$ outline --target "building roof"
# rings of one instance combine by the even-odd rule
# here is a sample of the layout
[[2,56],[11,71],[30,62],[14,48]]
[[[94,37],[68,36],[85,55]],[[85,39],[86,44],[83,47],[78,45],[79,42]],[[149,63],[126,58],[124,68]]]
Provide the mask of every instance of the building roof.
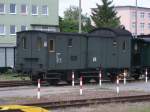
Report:
[[29,24],[32,26],[44,26],[55,27],[59,27],[59,25],[55,25],[49,24],[51,25],[47,24]]
[[[127,8],[134,8],[135,10],[136,6],[115,6],[116,9]],[[138,7],[136,8],[145,9],[149,9],[150,11],[150,8],[146,7]]]

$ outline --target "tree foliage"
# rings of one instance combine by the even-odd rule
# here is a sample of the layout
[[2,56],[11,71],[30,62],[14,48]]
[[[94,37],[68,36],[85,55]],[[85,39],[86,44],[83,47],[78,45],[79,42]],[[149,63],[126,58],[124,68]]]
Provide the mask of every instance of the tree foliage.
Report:
[[79,8],[74,6],[70,6],[67,10],[64,11],[64,17],[65,19],[69,19],[78,20],[79,14]]
[[117,14],[114,8],[115,7],[111,5],[112,3],[112,1],[106,0],[102,0],[102,5],[97,4],[96,3],[97,7],[98,8],[92,9],[92,13],[91,17],[94,22],[97,28],[98,27],[118,27],[120,24],[119,18],[120,20],[120,18],[116,16]]
[[[74,6],[70,6],[70,8],[69,8],[65,11],[64,12],[64,18],[61,18],[60,16],[59,20],[60,26],[60,30],[63,32],[78,32],[79,18],[79,8]],[[91,30],[92,28],[91,22],[90,18],[86,15],[81,14],[83,15],[81,15],[82,26],[82,30],[83,32],[87,32]]]

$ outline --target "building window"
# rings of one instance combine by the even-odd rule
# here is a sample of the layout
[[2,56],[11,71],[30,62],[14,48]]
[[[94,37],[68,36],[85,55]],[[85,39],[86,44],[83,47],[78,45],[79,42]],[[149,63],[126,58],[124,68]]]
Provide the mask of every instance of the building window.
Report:
[[148,13],[148,17],[150,20],[150,13]]
[[27,14],[27,5],[23,4],[21,6],[21,14]]
[[27,30],[27,26],[23,25],[21,25],[21,31],[23,31]]
[[55,51],[54,44],[54,40],[49,40],[49,43],[48,48],[49,52],[54,52]]
[[14,25],[10,25],[10,35],[16,35],[16,26]]
[[40,30],[44,31],[48,31],[48,26],[42,26],[42,29]]
[[148,28],[150,31],[150,23],[148,23]]
[[74,39],[68,39],[68,47],[72,47],[72,40]]
[[10,14],[16,14],[16,4],[10,4]]
[[43,5],[42,8],[42,15],[48,15],[48,6],[47,5]]
[[132,28],[135,29],[135,22],[132,23]]
[[2,24],[0,24],[0,35],[4,35],[5,33],[5,26]]
[[135,19],[136,17],[136,12],[132,12],[132,18]]
[[140,14],[140,18],[144,18],[144,12],[141,12]]
[[144,23],[140,23],[141,34],[142,33],[144,33]]
[[0,4],[0,14],[4,14],[5,12],[5,5],[1,3]]
[[27,49],[27,45],[25,44],[27,44],[26,39],[24,36],[22,39],[22,45],[23,49]]
[[39,37],[37,40],[37,49],[40,50],[41,49],[43,45],[42,44],[42,39]]
[[38,7],[36,5],[32,5],[32,15],[38,15]]

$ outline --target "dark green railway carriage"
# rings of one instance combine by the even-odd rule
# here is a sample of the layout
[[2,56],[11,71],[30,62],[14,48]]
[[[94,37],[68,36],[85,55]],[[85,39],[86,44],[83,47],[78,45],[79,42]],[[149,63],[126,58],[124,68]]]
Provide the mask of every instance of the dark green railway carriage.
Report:
[[140,37],[139,35],[139,40],[141,40],[142,46],[141,45],[142,49],[142,58],[141,56],[142,61],[141,59],[142,62],[141,62],[144,67],[150,67],[150,35],[141,35]]
[[66,33],[44,32],[46,31],[25,31],[21,32],[17,32],[17,43],[16,62],[15,67],[17,71],[25,72],[31,74],[32,74],[32,79],[35,80],[38,78],[44,79],[45,77],[50,82],[54,83],[60,80],[60,79],[64,79],[68,81],[71,80],[71,71],[74,70],[79,71],[79,69],[85,69],[86,64],[87,44],[87,38],[84,34]]
[[137,39],[132,39],[132,66],[136,67],[134,68],[139,68],[143,67],[148,66],[149,60],[149,55],[148,57],[149,53],[148,51],[149,49],[149,42],[148,42],[144,40],[139,38]]
[[146,63],[144,62],[148,59],[145,57],[147,57],[145,53],[146,53],[147,46],[144,45],[146,45],[145,41],[142,41],[144,40],[138,38],[138,39],[133,38],[132,41],[132,47],[131,56],[132,54],[131,59],[131,63],[132,67],[131,72],[135,79],[138,79],[140,75],[141,75]]
[[[150,76],[149,72],[150,74],[150,35],[141,35],[137,37],[139,38],[137,39],[133,39],[132,44],[133,42],[132,47],[133,49],[132,56],[133,54],[132,59],[132,65],[137,69],[133,69],[134,71],[134,73],[139,72],[141,73],[139,74],[145,74],[146,68],[148,71],[149,76]],[[137,78],[139,76],[138,74]],[[139,68],[141,69],[138,69]]]
[[143,49],[144,47],[143,52],[142,60],[143,62],[143,66],[146,67],[150,68],[150,37],[147,41],[147,39],[144,39],[144,44]]
[[130,70],[131,66],[131,49],[132,51],[131,44],[132,37],[131,33],[126,30],[122,29],[101,28],[98,28],[90,32],[88,44],[88,59],[89,67],[93,67],[94,68],[99,66],[100,64],[106,73],[105,74],[106,77],[107,75],[113,79],[116,78],[117,75],[123,73],[124,70]]

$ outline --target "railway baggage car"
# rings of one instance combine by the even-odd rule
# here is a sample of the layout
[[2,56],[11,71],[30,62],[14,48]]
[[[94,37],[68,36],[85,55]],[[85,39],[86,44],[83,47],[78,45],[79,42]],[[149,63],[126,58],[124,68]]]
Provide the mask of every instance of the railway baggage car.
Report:
[[131,44],[132,37],[131,33],[126,30],[122,29],[103,28],[97,28],[90,32],[88,42],[88,59],[89,67],[95,68],[99,66],[100,65],[103,67],[106,72],[105,74],[109,76],[113,81],[119,73],[120,74],[123,73],[125,69],[128,70],[130,70],[131,66],[131,49],[132,51]]
[[51,82],[51,83],[56,82],[61,79],[70,80],[70,72],[73,70],[77,71],[85,68],[86,61],[87,43],[87,37],[81,34],[67,33],[56,33],[52,32],[36,31],[25,31],[17,33],[17,45],[18,45],[16,54],[16,69],[19,71],[26,73],[32,74],[32,79],[35,80],[38,78],[44,79],[45,78]]

